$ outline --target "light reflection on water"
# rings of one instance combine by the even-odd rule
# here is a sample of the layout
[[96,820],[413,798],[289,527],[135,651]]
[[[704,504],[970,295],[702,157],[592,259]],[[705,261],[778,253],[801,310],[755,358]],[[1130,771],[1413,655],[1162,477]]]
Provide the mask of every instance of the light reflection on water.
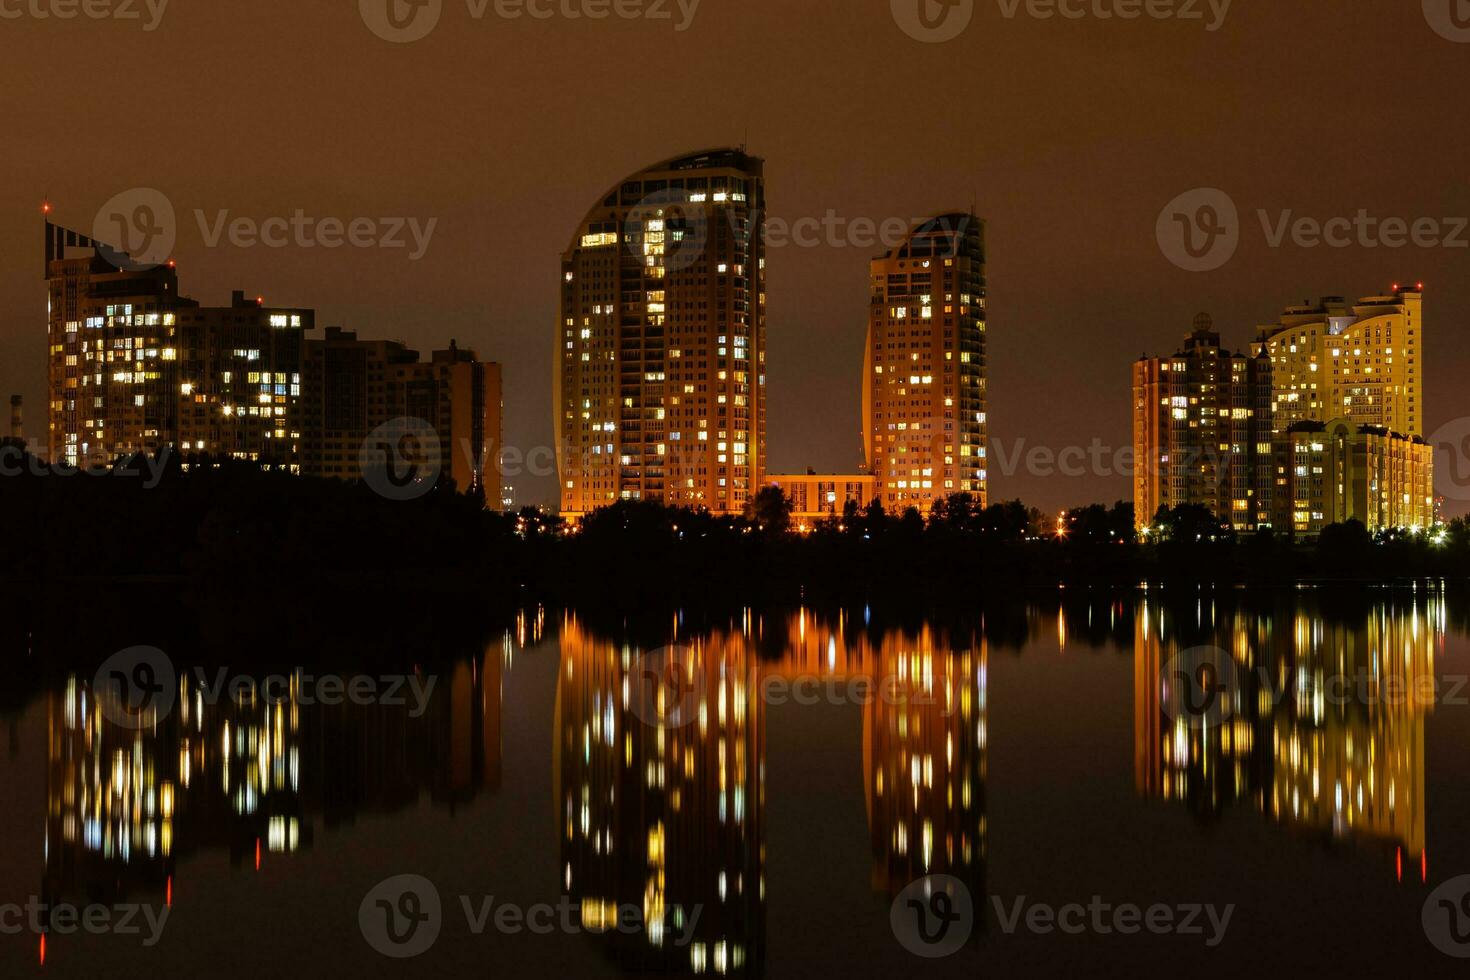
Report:
[[[43,838],[31,881],[3,881],[7,895],[39,890],[44,901],[172,901],[197,872],[217,890],[264,868],[321,872],[309,855],[371,817],[415,835],[428,810],[475,815],[524,791],[506,778],[507,717],[526,718],[514,700],[549,705],[515,741],[541,744],[549,769],[555,853],[522,854],[516,841],[463,835],[463,854],[502,853],[508,867],[545,869],[540,883],[572,906],[584,936],[540,940],[583,943],[606,971],[780,975],[783,965],[772,943],[772,866],[802,867],[805,854],[770,850],[768,764],[768,715],[831,708],[860,717],[861,794],[830,805],[861,808],[870,848],[847,859],[866,864],[875,923],[887,927],[886,904],[916,880],[939,873],[960,880],[981,910],[991,896],[991,825],[990,727],[994,669],[1055,672],[1054,698],[1097,696],[1066,682],[1072,657],[1113,652],[1112,671],[1131,671],[1132,704],[1116,699],[1107,708],[1121,723],[1131,714],[1134,805],[1162,807],[1186,816],[1175,835],[1247,812],[1303,847],[1338,844],[1365,874],[1431,882],[1426,725],[1435,714],[1467,708],[1436,703],[1432,680],[1443,672],[1450,604],[1437,593],[1417,594],[1336,609],[1302,596],[1246,604],[1234,596],[1167,603],[1155,594],[1043,604],[959,623],[883,623],[870,613],[744,613],[696,630],[678,616],[657,636],[596,627],[573,614],[528,614],[481,652],[437,668],[438,690],[420,717],[404,706],[302,704],[294,688],[284,702],[207,703],[195,678],[181,671],[178,709],[146,731],[123,730],[105,719],[85,675],[60,676],[45,689],[45,812],[33,814]],[[1172,663],[1197,647],[1224,651],[1239,670],[1223,717],[1193,725],[1168,703]],[[671,695],[644,654],[671,649],[685,674]],[[553,690],[528,691],[517,671],[554,660]],[[675,723],[650,718],[650,706],[677,695],[689,708]],[[322,950],[371,957],[348,931],[323,939]],[[998,939],[984,916],[959,961]],[[210,853],[227,856],[233,871],[224,880],[198,870]],[[635,909],[639,929],[615,928],[625,909]],[[385,860],[378,877],[415,869]],[[355,908],[361,892],[342,894],[343,908]]]

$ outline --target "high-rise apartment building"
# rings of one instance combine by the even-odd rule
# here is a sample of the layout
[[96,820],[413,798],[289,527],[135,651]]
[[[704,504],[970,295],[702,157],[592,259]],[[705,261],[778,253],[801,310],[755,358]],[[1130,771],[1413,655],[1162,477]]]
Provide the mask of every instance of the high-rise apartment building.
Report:
[[207,308],[181,304],[174,316],[178,346],[179,405],[177,446],[187,455],[200,454],[261,463],[300,473],[303,436],[302,387],[304,334],[314,326],[313,310],[266,308],[261,299],[247,299],[243,292],[235,291],[229,308]]
[[97,242],[46,222],[46,274],[49,289],[48,340],[49,453],[53,460],[71,465],[108,462],[124,454],[170,450],[249,460],[299,471],[301,436],[299,415],[302,336],[313,325],[311,310],[270,307],[237,291],[229,308],[210,309],[179,295],[177,273],[171,264],[145,269],[120,268],[107,260]]
[[1271,526],[1274,465],[1271,416],[1273,386],[1270,360],[1264,355],[1249,356],[1224,349],[1209,317],[1201,314],[1182,348],[1173,357],[1141,358],[1133,367],[1135,475],[1135,514],[1140,528],[1148,527],[1161,507],[1204,506],[1242,532]]
[[1433,449],[1423,440],[1423,286],[1394,285],[1390,293],[1363,298],[1352,306],[1341,296],[1323,298],[1319,303],[1288,307],[1277,324],[1262,326],[1254,350],[1272,360],[1274,384],[1274,426],[1277,443],[1275,526],[1312,536],[1328,525],[1357,519],[1373,530],[1396,527],[1423,528],[1433,525]]
[[480,361],[474,350],[462,350],[452,342],[448,350],[435,351],[426,363],[402,342],[358,339],[356,333],[328,326],[323,338],[306,341],[306,391],[307,440],[303,472],[312,476],[353,480],[363,477],[362,452],[373,433],[416,437],[431,432],[437,439],[437,464],[461,492],[483,492],[488,507],[499,508],[502,502],[501,453],[503,433],[503,388],[501,364]]
[[452,344],[421,363],[418,353],[391,341],[359,341],[355,335],[330,327],[324,339],[307,339],[316,318],[310,309],[272,307],[237,290],[228,307],[209,308],[180,295],[173,263],[146,269],[115,265],[118,251],[46,222],[46,273],[49,285],[48,354],[51,459],[72,465],[103,464],[128,453],[173,450],[188,460],[229,458],[320,477],[361,478],[363,445],[378,428],[409,420],[436,433],[439,467],[461,491],[483,491],[489,507],[501,505],[502,368]]
[[869,472],[875,477],[875,495],[890,513],[914,507],[927,514],[936,500],[966,492],[987,504],[986,260],[983,222],[972,214],[956,212],[937,216],[916,227],[905,242],[871,263],[871,300],[863,385],[864,438]]
[[562,294],[554,360],[555,431],[563,513],[573,518],[620,500],[645,500],[738,514],[763,483],[766,432],[765,381],[766,324],[763,161],[733,148],[676,157],[640,171],[610,189],[580,223],[562,260]]
[[1341,417],[1362,425],[1379,426],[1407,437],[1423,436],[1422,342],[1424,325],[1422,284],[1407,288],[1396,284],[1389,294],[1364,298],[1350,306],[1343,297],[1327,297],[1317,304],[1288,307],[1277,324],[1262,326],[1253,350],[1271,357],[1277,389],[1274,414],[1276,431],[1284,432],[1300,420],[1322,422]]

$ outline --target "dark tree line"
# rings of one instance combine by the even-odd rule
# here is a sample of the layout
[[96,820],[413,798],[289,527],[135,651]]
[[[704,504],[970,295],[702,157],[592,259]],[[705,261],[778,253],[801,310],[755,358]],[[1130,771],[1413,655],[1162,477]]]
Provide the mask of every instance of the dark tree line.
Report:
[[[793,525],[791,504],[776,487],[760,491],[744,516],[725,517],[642,502],[623,502],[591,514],[576,528],[533,508],[505,515],[486,510],[482,499],[441,486],[412,501],[384,500],[365,485],[269,473],[241,463],[184,470],[175,463],[155,471],[134,466],[135,475],[8,475],[0,478],[5,541],[0,551],[0,578],[25,583],[154,580],[206,592],[343,594],[354,602],[379,590],[428,594],[407,610],[417,617],[470,595],[505,604],[547,603],[611,609],[800,602],[972,602],[987,594],[1069,586],[1134,586],[1141,582],[1283,585],[1302,580],[1375,582],[1414,578],[1470,578],[1470,526],[1463,518],[1433,532],[1370,535],[1360,523],[1329,528],[1316,542],[1269,534],[1237,535],[1202,507],[1163,511],[1138,535],[1131,504],[1089,505],[1047,516],[1015,500],[983,506],[963,493],[941,501],[928,514],[849,506],[801,534]],[[377,614],[399,614],[390,601]]]

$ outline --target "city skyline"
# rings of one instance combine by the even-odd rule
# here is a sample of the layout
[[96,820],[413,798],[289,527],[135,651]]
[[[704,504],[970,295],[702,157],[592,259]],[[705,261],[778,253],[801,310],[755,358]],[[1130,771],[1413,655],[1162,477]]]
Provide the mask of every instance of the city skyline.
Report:
[[[25,394],[33,428],[44,397],[33,277],[34,210],[43,197],[82,215],[129,187],[158,187],[179,212],[179,266],[212,303],[242,283],[264,283],[268,303],[313,303],[323,321],[432,350],[451,336],[508,364],[507,443],[527,448],[555,443],[542,367],[550,359],[557,257],[593,194],[662,154],[743,142],[766,159],[772,219],[816,222],[817,247],[773,246],[768,279],[770,334],[770,472],[852,472],[860,461],[861,409],[850,392],[862,359],[866,265],[883,248],[854,245],[858,220],[914,219],[970,200],[987,220],[991,262],[991,436],[1006,447],[1130,446],[1129,419],[1115,395],[1129,363],[1204,308],[1232,338],[1271,315],[1281,300],[1412,276],[1425,280],[1431,315],[1449,338],[1470,304],[1460,248],[1271,244],[1281,218],[1450,218],[1470,213],[1461,167],[1468,135],[1432,120],[1453,117],[1453,77],[1470,49],[1439,37],[1418,12],[1308,3],[1262,9],[1237,4],[1217,32],[1188,24],[1006,20],[987,8],[964,35],[940,46],[916,42],[895,25],[885,3],[835,11],[756,2],[735,9],[706,2],[688,31],[637,23],[509,23],[439,31],[417,44],[390,48],[363,27],[355,12],[264,6],[260,19],[222,10],[171,16],[152,34],[34,22],[14,24],[20,104],[72,103],[67,116],[27,111],[0,201],[0,253],[11,272],[0,281],[0,392]],[[428,252],[411,263],[413,249],[276,249],[207,242],[221,213],[260,221],[301,211],[314,218],[397,215],[439,220]],[[166,93],[197,128],[183,157],[131,133],[82,78],[48,76],[34,59],[53,32],[80,64],[128,58],[141,89]],[[648,124],[629,128],[598,107],[637,100],[645,87],[635,77],[611,76],[593,99],[565,84],[609,39],[635,63],[672,49],[692,61],[743,58],[750,69],[700,86],[672,86],[668,108]],[[1153,228],[1166,203],[1197,186],[1224,189],[1240,209],[1241,243],[1231,262],[1208,273],[1184,272],[1160,252]],[[1047,476],[992,466],[992,497],[1026,499],[1047,510],[1131,495],[1127,476]],[[269,50],[293,71],[208,96],[189,80],[213,69],[206,42]],[[1415,117],[1413,154],[1355,152],[1353,169],[1326,169],[1301,133],[1400,129]],[[1466,414],[1452,399],[1470,354],[1440,342],[1426,373],[1425,433]],[[879,73],[919,78],[936,57],[971,62],[950,103],[914,106],[901,90],[875,83]],[[1295,38],[1310,37],[1348,63],[1392,62],[1386,79],[1335,71],[1315,92],[1298,85]],[[868,119],[884,114],[944,128],[931,150],[871,138]],[[51,152],[79,127],[103,145],[130,146],[108,169]],[[523,501],[552,504],[555,478],[513,481]],[[493,92],[522,89],[547,93],[486,115]],[[326,121],[296,98],[306,88],[338,108]],[[1238,65],[1238,85],[1221,94],[1218,65],[1227,56]],[[860,114],[835,95],[856,83],[866,91]],[[383,140],[393,143],[397,166],[382,166]],[[461,101],[424,100],[417,93],[446,91]],[[558,114],[575,126],[543,127]]]
[[[562,300],[552,372],[560,514],[574,522],[617,501],[658,503],[732,516],[748,514],[761,487],[781,488],[802,533],[851,504],[927,514],[948,497],[963,493],[988,506],[989,441],[985,221],[957,211],[918,221],[870,267],[870,310],[861,386],[865,462],[858,473],[767,473],[764,161],[732,147],[685,154],[630,175],[583,218],[562,261]],[[49,348],[46,458],[69,467],[139,452],[231,457],[306,476],[363,479],[391,497],[402,494],[375,456],[389,450],[415,474],[446,472],[461,489],[483,490],[486,507],[513,510],[516,495],[504,478],[534,456],[504,442],[503,368],[451,343],[425,363],[401,342],[364,340],[336,325],[314,338],[315,310],[272,308],[236,289],[227,308],[209,309],[180,293],[176,263],[151,226],[140,240],[111,201],[98,216],[99,235],[115,217],[124,247],[53,224],[51,203],[43,205]],[[1138,531],[1147,536],[1156,511],[1199,504],[1240,532],[1274,528],[1314,537],[1327,525],[1360,519],[1370,531],[1431,528],[1447,503],[1433,481],[1436,445],[1423,439],[1423,281],[1349,303],[1342,295],[1287,306],[1278,322],[1260,325],[1249,354],[1231,353],[1205,312],[1174,357],[1140,358],[1133,370],[1133,504]],[[8,443],[24,446],[22,396],[15,395]]]

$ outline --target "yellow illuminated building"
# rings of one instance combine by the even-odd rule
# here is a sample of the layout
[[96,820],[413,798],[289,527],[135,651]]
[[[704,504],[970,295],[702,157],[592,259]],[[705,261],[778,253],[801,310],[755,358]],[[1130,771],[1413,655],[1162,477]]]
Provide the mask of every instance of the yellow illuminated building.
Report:
[[1318,535],[1324,527],[1357,519],[1371,531],[1387,528],[1427,529],[1434,524],[1433,463],[1434,448],[1420,438],[1406,439],[1381,428],[1356,424],[1341,418],[1328,423],[1298,422],[1277,439],[1278,465],[1277,491],[1278,525],[1304,535]]
[[1261,327],[1254,351],[1271,358],[1274,381],[1274,422],[1278,455],[1276,484],[1277,526],[1312,536],[1328,525],[1358,519],[1372,531],[1389,528],[1427,528],[1433,524],[1433,449],[1423,440],[1423,287],[1395,285],[1388,294],[1363,298],[1351,306],[1343,297],[1328,297],[1315,304],[1288,307],[1278,323]]
[[1423,436],[1423,287],[1395,287],[1389,294],[1364,298],[1352,306],[1341,297],[1327,297],[1317,304],[1288,307],[1277,324],[1262,326],[1254,350],[1271,358],[1275,380],[1274,413],[1276,432],[1285,432],[1294,423],[1304,421],[1325,422],[1342,416],[1359,425],[1378,426],[1408,437]]
[[764,479],[766,419],[765,394],[766,319],[763,161],[738,150],[722,148],[668,160],[636,173],[609,190],[580,223],[562,260],[562,292],[554,362],[553,393],[562,512],[573,519],[622,499],[707,509],[716,514],[740,514]]
[[984,223],[972,214],[954,212],[936,217],[915,228],[904,243],[870,264],[871,297],[863,383],[863,413],[867,471],[875,476],[877,495],[890,514],[914,507],[927,514],[936,500],[958,493],[969,493],[985,506],[988,493],[986,318],[987,291]]

